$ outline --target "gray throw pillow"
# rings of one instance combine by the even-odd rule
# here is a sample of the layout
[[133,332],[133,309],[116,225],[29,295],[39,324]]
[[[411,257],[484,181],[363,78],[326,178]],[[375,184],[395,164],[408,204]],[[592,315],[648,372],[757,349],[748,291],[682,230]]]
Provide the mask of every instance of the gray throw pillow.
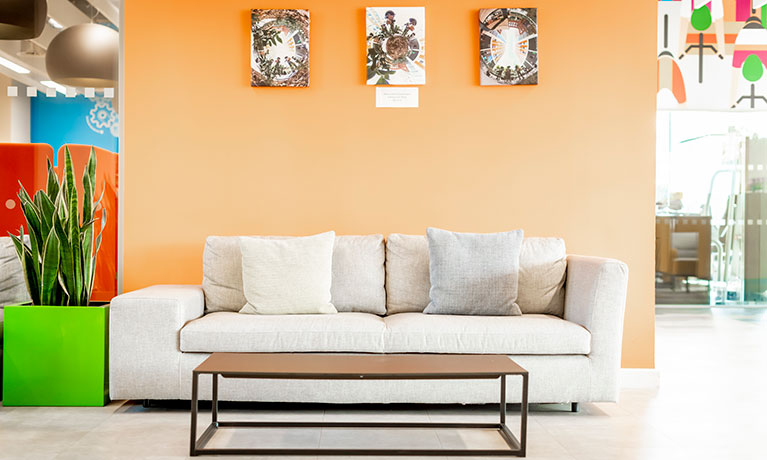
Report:
[[502,316],[522,315],[517,302],[520,254],[524,235],[522,230],[489,234],[456,233],[428,227],[427,232],[429,254],[430,290],[430,302],[423,313],[435,314]]

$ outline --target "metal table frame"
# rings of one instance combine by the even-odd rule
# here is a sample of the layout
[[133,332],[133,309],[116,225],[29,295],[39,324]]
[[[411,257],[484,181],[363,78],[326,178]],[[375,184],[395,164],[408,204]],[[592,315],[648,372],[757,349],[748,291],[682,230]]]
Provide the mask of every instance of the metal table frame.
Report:
[[[311,375],[288,378],[317,379],[336,379],[355,380],[362,379],[395,380],[483,379],[500,379],[500,406],[498,423],[421,423],[399,422],[275,422],[241,421],[220,421],[218,415],[218,377],[229,378],[287,378],[283,376],[201,372],[194,370],[193,374],[191,407],[190,456],[206,455],[325,455],[416,456],[509,456],[526,457],[526,447],[528,404],[528,372],[496,375],[411,375],[380,375],[372,376],[360,375],[353,379],[346,375]],[[205,446],[219,428],[231,428],[234,427],[265,428],[411,428],[442,429],[496,429],[509,447],[508,449],[418,449],[390,448],[386,449],[334,448],[209,448]],[[522,392],[520,434],[519,440],[506,425],[506,375],[518,375],[522,377]],[[198,439],[196,435],[199,409],[198,388],[200,374],[212,374],[212,389],[211,422]]]

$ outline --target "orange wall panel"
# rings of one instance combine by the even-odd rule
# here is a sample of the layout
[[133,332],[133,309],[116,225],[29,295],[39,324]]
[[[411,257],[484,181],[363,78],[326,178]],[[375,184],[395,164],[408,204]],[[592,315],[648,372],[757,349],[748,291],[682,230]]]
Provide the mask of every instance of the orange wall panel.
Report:
[[[255,3],[251,1],[199,2],[132,0],[125,3],[124,139],[124,284],[126,291],[158,283],[200,283],[204,237],[214,234],[308,234],[333,229],[340,234],[389,233],[423,233],[428,225],[460,231],[491,232],[523,227],[527,235],[564,237],[570,252],[614,257],[628,262],[631,271],[622,363],[627,367],[654,366],[654,154],[656,70],[655,56],[657,11],[655,2],[632,2],[537,0],[520,5],[539,8],[540,85],[527,87],[479,87],[478,9],[495,5],[475,0],[396,2],[392,5],[426,6],[427,85],[420,87],[420,109],[375,109],[375,90],[364,83],[364,2],[347,0]],[[307,89],[249,87],[249,10],[254,7],[307,8],[311,11],[311,86]]]
[[47,183],[47,160],[53,161],[53,148],[47,144],[15,143],[0,143],[0,237],[8,236],[8,232],[18,235],[22,224],[26,232],[27,225],[20,204],[18,196],[21,182],[29,195],[33,197],[37,190],[45,190]]

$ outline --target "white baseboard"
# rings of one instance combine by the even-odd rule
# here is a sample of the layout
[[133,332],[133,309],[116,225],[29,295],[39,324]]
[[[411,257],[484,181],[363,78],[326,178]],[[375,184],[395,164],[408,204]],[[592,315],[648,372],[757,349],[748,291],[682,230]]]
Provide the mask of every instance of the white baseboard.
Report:
[[623,389],[654,389],[660,387],[660,372],[656,369],[632,368],[621,368],[619,374],[619,387]]

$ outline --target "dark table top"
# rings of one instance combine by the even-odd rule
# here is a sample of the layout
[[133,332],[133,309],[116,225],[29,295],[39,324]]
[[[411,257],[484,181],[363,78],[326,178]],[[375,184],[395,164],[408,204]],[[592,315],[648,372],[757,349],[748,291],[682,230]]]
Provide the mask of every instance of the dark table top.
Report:
[[335,354],[310,353],[214,353],[193,370],[197,373],[216,373],[225,377],[254,378],[314,379],[386,379],[495,378],[501,375],[524,375],[528,372],[506,355],[458,355],[436,354]]

